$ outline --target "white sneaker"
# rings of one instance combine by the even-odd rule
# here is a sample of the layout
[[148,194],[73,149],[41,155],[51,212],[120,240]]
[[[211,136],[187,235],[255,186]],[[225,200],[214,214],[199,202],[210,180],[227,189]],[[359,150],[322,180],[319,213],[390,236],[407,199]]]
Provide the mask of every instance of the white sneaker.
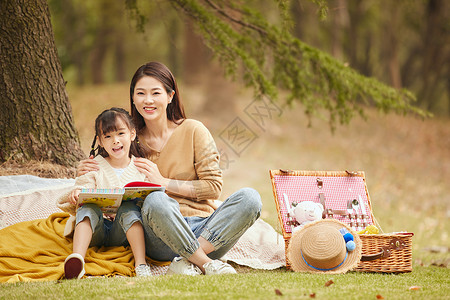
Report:
[[192,276],[202,275],[202,273],[200,269],[186,259],[182,257],[175,257],[171,263],[168,270],[166,274],[168,275],[175,274],[189,275]]
[[147,264],[141,264],[135,268],[136,277],[148,277],[152,276],[152,274],[150,266]]
[[230,265],[227,263],[223,262],[220,260],[213,260],[203,265],[203,267],[205,270],[205,275],[230,274],[235,274],[237,273],[235,269]]
[[84,259],[80,254],[76,253],[71,253],[65,260],[64,264],[64,268],[65,278],[67,279],[71,279],[75,278],[79,279],[84,276],[85,272],[84,265],[85,264]]

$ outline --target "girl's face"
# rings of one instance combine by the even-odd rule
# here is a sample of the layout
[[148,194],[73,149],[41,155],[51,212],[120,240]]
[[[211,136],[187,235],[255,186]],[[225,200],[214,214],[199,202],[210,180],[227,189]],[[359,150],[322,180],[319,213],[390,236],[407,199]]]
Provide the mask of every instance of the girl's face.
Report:
[[109,161],[118,164],[125,164],[129,163],[129,156],[131,144],[136,138],[136,132],[134,128],[130,130],[126,123],[120,118],[117,118],[116,122],[116,126],[117,130],[105,133],[98,137],[98,144],[105,149],[105,150],[109,155]]
[[166,112],[167,106],[172,100],[173,96],[175,92],[173,90],[169,95],[166,91],[162,83],[156,79],[149,76],[145,76],[138,80],[135,86],[133,97],[133,101],[136,108],[140,115],[147,121],[152,121],[157,120],[162,118],[165,119],[167,118]]

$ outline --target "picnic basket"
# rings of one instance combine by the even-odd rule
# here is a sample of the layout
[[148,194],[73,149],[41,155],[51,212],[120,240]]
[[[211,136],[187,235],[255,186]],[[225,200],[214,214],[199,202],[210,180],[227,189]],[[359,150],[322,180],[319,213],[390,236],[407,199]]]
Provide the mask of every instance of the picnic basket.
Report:
[[[311,201],[323,204],[325,209],[323,217],[336,219],[352,227],[355,231],[372,224],[381,229],[372,212],[372,206],[366,183],[364,171],[351,172],[347,171],[297,171],[281,170],[269,170],[278,218],[287,251],[292,232],[292,226],[293,222],[288,213],[289,206],[292,202]],[[412,233],[382,233],[380,234],[360,234],[362,245],[362,259],[354,271],[369,272],[399,273],[412,271]],[[360,213],[348,214],[346,209],[354,199],[358,199]],[[286,267],[290,270],[290,263],[286,256]]]

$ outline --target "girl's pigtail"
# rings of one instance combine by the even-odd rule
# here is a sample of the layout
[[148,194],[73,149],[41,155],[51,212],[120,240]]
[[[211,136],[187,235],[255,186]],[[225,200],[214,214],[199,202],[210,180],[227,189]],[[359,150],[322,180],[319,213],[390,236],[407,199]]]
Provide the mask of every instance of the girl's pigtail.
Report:
[[95,134],[94,139],[91,146],[90,156],[94,156],[95,158],[95,152],[98,148],[99,147],[95,148],[96,141],[97,139],[97,134],[96,136]]
[[[130,151],[130,154],[132,154],[137,157],[145,157],[145,154],[143,149],[140,143],[137,134],[136,137],[132,144],[134,149],[133,150],[135,151]],[[133,152],[135,153],[132,153]]]

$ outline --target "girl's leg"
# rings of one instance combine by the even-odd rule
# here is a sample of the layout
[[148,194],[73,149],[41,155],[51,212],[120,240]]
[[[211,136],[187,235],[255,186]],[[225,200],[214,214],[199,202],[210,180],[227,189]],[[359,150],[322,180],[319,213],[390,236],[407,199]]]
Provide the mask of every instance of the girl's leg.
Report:
[[130,201],[128,202],[123,202],[117,213],[110,232],[109,233],[105,244],[108,246],[126,246],[129,244],[133,253],[136,267],[142,264],[146,264],[145,251],[145,236],[141,221],[141,217],[140,208],[134,202]]
[[85,257],[87,250],[90,246],[102,246],[105,236],[105,230],[104,226],[103,215],[100,209],[97,205],[93,204],[86,204],[79,208],[77,212],[76,218],[76,222],[73,239],[73,252],[82,255],[83,259]]
[[73,237],[73,253],[77,253],[79,254],[84,258],[86,254],[87,250],[92,239],[93,232],[91,226],[88,216],[87,218],[86,216],[83,220],[76,225]]
[[136,222],[127,230],[126,235],[127,239],[131,247],[135,261],[135,267],[136,267],[142,264],[147,264],[145,256],[145,245],[144,232],[141,222]]
[[98,246],[102,244],[105,236],[105,231],[102,212],[98,206],[92,204],[88,204],[77,210],[76,223],[73,240],[73,253],[67,257],[64,263],[65,279],[80,278],[85,274],[84,265],[84,258],[89,246]]

